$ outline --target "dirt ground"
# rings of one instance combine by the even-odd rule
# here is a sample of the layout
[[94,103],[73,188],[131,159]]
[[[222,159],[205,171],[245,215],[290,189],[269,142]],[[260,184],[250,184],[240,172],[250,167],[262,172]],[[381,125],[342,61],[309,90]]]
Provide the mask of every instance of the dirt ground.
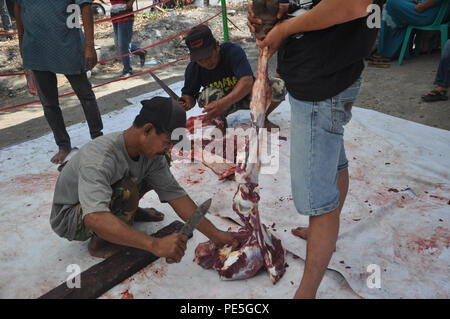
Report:
[[[366,67],[363,74],[364,81],[356,106],[374,110],[415,122],[443,129],[450,130],[450,102],[425,103],[421,101],[420,96],[433,88],[433,83],[440,57],[440,52],[429,54],[405,60],[402,66],[398,66],[395,60],[387,69]],[[213,6],[205,8],[188,8],[156,13],[150,12],[136,16],[133,42],[143,47],[162,40],[185,30],[203,21],[220,11],[220,7]],[[41,136],[48,133],[50,129],[44,117],[41,104],[35,104],[7,111],[0,112],[0,149],[23,141]],[[94,89],[100,110],[103,115],[128,105],[126,99],[160,88],[149,74],[145,74]],[[178,38],[148,50],[147,61],[152,61],[157,64],[147,64],[141,69],[138,65],[138,59],[133,59],[133,68],[135,73],[172,61],[189,53],[182,38]],[[27,93],[24,77],[0,77],[0,107],[12,106],[39,99]],[[22,71],[17,39],[12,40],[0,39],[0,73],[10,73]],[[96,46],[99,60],[119,55],[113,43],[112,23],[103,23],[95,28]],[[246,23],[246,4],[229,5],[229,17],[230,39],[236,39],[250,35]],[[94,86],[117,78],[121,75],[121,61],[116,61],[96,66],[93,71],[91,81]],[[78,100],[75,96],[61,98],[60,102],[67,126],[86,121]],[[168,84],[183,80],[188,59],[154,72]],[[253,39],[238,42],[245,50],[254,71],[256,71],[257,49]],[[223,41],[222,28],[222,19],[219,15],[208,23],[219,42]],[[59,93],[71,92],[71,88],[64,76],[58,76]],[[275,58],[270,62],[270,75],[275,73]]]

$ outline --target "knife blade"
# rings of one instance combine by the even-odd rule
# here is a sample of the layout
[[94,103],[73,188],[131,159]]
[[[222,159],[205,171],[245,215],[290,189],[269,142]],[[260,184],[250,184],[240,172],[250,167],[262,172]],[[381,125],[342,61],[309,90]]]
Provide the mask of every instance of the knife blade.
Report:
[[165,92],[176,101],[180,100],[179,99],[178,95],[172,90],[161,80],[152,72],[149,72],[150,74]]
[[[180,231],[180,233],[188,237],[190,237],[194,230],[203,219],[211,206],[212,198],[210,198],[204,202],[199,206],[196,209],[189,219],[183,226]],[[172,263],[175,261],[170,258],[166,258],[166,262],[168,263]]]
[[187,236],[188,237],[192,234],[194,230],[202,220],[206,214],[211,205],[212,199],[210,198],[203,203],[199,206],[197,208],[192,215],[189,220],[185,223],[183,227],[181,228],[180,233]]

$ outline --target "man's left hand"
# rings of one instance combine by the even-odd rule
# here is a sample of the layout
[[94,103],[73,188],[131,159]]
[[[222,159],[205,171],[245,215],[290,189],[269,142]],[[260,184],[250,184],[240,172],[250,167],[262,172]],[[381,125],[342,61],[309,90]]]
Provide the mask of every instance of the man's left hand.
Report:
[[418,3],[420,4],[417,4],[414,8],[416,12],[422,13],[426,10],[422,3]]
[[84,59],[85,66],[85,70],[92,70],[97,63],[97,55],[95,50],[94,45],[90,45],[86,44],[84,50],[84,55],[85,61]]
[[238,240],[234,238],[230,232],[225,232],[220,230],[216,232],[215,236],[211,239],[218,248],[222,247],[225,245],[230,245],[234,248],[236,248],[240,245]]
[[205,118],[208,120],[210,120],[220,116],[221,115],[225,112],[225,108],[224,107],[220,101],[214,101],[205,106],[202,112],[205,113],[207,113]]

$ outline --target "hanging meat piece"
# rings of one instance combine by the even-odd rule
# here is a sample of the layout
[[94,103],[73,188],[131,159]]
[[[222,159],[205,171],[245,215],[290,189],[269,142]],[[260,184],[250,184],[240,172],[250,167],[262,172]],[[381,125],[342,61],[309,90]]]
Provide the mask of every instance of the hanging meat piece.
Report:
[[[233,208],[245,226],[240,232],[242,246],[238,249],[234,250],[227,246],[217,250],[211,242],[201,244],[197,247],[194,261],[206,268],[212,267],[218,271],[221,278],[230,279],[244,279],[252,276],[264,265],[270,276],[271,281],[275,284],[285,272],[285,251],[279,239],[268,231],[266,226],[261,224],[258,207],[259,198],[258,183],[258,177],[260,169],[260,152],[261,144],[259,131],[263,127],[266,111],[271,103],[271,89],[268,77],[268,48],[259,49],[257,75],[253,86],[250,106],[251,128],[248,145],[237,155],[235,178],[239,184],[233,200]],[[274,24],[278,10],[278,0],[253,0],[253,8],[256,15],[263,18],[263,23]],[[267,32],[271,27],[265,27],[257,32]]]

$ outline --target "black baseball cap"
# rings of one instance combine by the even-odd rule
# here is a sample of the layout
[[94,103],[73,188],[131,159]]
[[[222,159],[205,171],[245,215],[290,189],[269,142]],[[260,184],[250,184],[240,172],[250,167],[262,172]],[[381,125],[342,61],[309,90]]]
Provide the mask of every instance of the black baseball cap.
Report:
[[190,57],[191,61],[195,62],[201,59],[207,58],[211,56],[215,47],[216,47],[217,42],[212,33],[209,27],[205,25],[200,25],[192,28],[189,32],[185,38],[186,44],[190,52]]
[[142,108],[135,121],[142,124],[151,123],[158,127],[167,135],[171,138],[172,142],[175,143],[179,142],[184,136],[178,136],[177,139],[172,139],[172,132],[178,128],[186,128],[186,112],[180,104],[172,98],[162,97],[157,96],[149,100],[141,100]]

